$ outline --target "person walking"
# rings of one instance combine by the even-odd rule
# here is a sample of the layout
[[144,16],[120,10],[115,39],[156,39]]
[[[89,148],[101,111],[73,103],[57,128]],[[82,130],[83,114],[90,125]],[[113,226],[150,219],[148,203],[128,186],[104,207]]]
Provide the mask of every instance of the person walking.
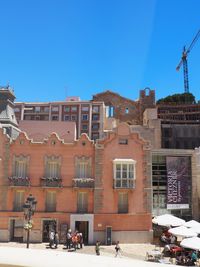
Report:
[[96,255],[98,255],[99,257],[100,253],[100,242],[98,241],[96,241],[95,249]]
[[115,251],[116,251],[115,256],[116,258],[119,254],[119,256],[122,256],[121,251],[120,244],[119,246],[119,241],[117,241],[115,247]]
[[57,249],[59,242],[59,236],[57,230],[55,233],[54,240],[55,248]]

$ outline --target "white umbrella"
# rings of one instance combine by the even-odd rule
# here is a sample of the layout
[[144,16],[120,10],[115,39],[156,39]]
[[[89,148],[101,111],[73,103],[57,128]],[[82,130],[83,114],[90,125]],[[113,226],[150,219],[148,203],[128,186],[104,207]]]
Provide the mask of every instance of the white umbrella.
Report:
[[181,219],[170,214],[165,214],[163,215],[157,216],[152,219],[152,222],[155,224],[157,224],[161,226],[179,226],[184,224],[185,222],[185,220]]
[[189,228],[198,234],[200,234],[200,226],[194,226],[196,227],[194,227]]
[[186,238],[181,241],[180,245],[185,248],[188,248],[196,250],[200,250],[200,238],[196,237],[192,237],[190,238]]
[[184,226],[180,226],[178,227],[172,228],[168,230],[168,232],[176,236],[187,237],[196,237],[197,235],[198,234],[191,229]]
[[187,222],[183,225],[190,228],[199,227],[200,229],[200,223],[194,220],[191,220]]

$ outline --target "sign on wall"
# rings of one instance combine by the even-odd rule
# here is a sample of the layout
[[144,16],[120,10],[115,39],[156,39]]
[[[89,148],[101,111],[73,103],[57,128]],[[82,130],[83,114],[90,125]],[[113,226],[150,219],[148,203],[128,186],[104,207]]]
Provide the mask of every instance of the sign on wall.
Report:
[[189,192],[188,188],[189,184],[189,179],[190,161],[189,157],[170,157],[170,156],[166,158],[167,170],[167,209],[188,209],[189,207]]

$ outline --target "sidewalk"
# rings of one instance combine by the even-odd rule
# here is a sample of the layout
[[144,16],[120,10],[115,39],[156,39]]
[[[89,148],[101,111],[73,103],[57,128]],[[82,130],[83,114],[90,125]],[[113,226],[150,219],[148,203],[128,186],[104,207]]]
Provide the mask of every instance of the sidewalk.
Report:
[[[151,250],[155,248],[155,245],[149,244],[120,244],[120,246],[122,250],[123,257],[127,258],[144,260],[146,255],[146,252]],[[30,249],[36,249],[54,251],[63,251],[67,253],[69,253],[68,252],[63,245],[59,245],[57,249],[51,249],[48,247],[48,243],[40,243],[32,244],[32,242],[29,246]],[[101,255],[105,256],[114,257],[115,253],[115,248],[114,250],[115,245],[107,246],[103,246],[103,245],[99,248],[101,249],[100,251]],[[4,246],[2,247],[26,248],[26,243],[7,242],[9,243],[0,243],[0,247]],[[83,254],[95,255],[95,250],[94,246],[84,246],[83,249],[78,249],[76,252]]]
[[[154,267],[163,266],[163,264],[148,262],[140,260],[132,259],[123,257],[121,258],[115,258],[110,252],[110,257],[104,256],[108,251],[104,251],[104,247],[102,247],[102,253],[100,256],[84,254],[85,253],[79,253],[79,251],[70,253],[60,247],[59,250],[53,249],[45,249],[45,244],[35,244],[33,249],[31,244],[30,249],[22,248],[25,244],[20,244],[21,248],[16,246],[16,243],[8,243],[9,246],[5,246],[6,244],[1,243],[0,250],[0,264],[10,264],[17,265],[23,267],[64,267],[68,266],[73,267],[80,267],[80,265],[83,267],[131,267]],[[43,246],[43,250],[38,247]],[[95,247],[89,247],[93,249]],[[172,267],[176,265],[170,265]]]

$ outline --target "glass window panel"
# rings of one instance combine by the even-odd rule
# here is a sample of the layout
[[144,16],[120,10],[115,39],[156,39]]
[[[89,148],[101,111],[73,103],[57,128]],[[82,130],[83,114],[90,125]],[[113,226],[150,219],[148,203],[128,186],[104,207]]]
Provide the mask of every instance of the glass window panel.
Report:
[[130,179],[134,177],[133,166],[133,164],[129,164],[129,177]]
[[116,180],[116,187],[119,188],[121,187],[121,180]]
[[127,164],[123,164],[122,167],[122,178],[127,178]]
[[127,188],[128,186],[128,180],[127,179],[123,179],[122,182],[122,186],[123,188]]

